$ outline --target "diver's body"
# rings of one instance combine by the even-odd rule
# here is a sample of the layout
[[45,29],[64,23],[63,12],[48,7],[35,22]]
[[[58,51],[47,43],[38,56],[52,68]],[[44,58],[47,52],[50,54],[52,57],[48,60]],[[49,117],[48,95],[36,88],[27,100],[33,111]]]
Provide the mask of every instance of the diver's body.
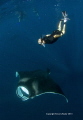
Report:
[[60,32],[62,31],[57,30],[53,31],[54,32],[50,35],[46,35],[42,40],[46,43],[44,44],[51,44],[57,41],[59,37],[64,33]]
[[[60,20],[58,27],[58,29],[52,32],[54,33],[50,34],[47,34],[45,37],[38,39],[38,44],[43,45],[45,48],[45,44],[52,44],[58,40],[64,33],[65,35],[65,31],[66,23],[68,19],[68,18],[65,17],[67,16],[66,12],[63,13],[64,17],[63,15],[64,19]],[[62,21],[64,21],[63,24],[63,28],[62,25]]]

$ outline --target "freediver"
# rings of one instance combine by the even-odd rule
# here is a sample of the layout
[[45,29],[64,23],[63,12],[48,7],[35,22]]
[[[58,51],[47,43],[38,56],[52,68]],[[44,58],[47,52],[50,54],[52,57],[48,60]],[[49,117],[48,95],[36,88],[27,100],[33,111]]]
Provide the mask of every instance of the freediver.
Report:
[[[60,20],[58,27],[58,29],[52,32],[54,33],[50,34],[45,35],[42,39],[42,37],[38,39],[38,44],[43,45],[41,46],[45,47],[45,44],[52,44],[58,40],[61,36],[65,34],[66,22],[70,19],[66,17],[68,16],[66,12],[67,11],[62,11],[63,19]],[[63,22],[63,28],[62,25],[62,20]]]

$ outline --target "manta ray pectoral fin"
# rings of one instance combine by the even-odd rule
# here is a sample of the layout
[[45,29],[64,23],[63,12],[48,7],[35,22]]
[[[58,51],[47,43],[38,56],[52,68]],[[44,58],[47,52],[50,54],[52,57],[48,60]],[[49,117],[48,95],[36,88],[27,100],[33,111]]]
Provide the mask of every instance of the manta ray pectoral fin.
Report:
[[62,90],[58,84],[54,82],[50,77],[47,82],[44,83],[45,87],[44,85],[42,89],[44,89],[43,93],[51,93],[60,95],[64,97],[65,97],[67,104],[68,102],[68,100],[65,96]]
[[68,100],[58,85],[57,92],[53,92],[56,94],[63,96],[66,100],[67,104],[68,102]]
[[58,92],[58,94],[63,96],[64,97],[65,97],[67,103],[68,103],[68,99],[64,96],[66,95],[60,94]]

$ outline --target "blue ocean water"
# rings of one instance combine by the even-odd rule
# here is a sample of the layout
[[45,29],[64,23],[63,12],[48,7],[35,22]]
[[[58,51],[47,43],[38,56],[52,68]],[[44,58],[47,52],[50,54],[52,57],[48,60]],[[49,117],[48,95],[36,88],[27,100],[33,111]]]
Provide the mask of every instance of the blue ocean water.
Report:
[[[24,0],[0,0],[0,120],[57,120],[82,120],[83,118],[83,81],[83,35],[82,31],[83,22],[82,24],[83,18],[83,6],[82,8],[83,1],[81,0]],[[28,71],[40,69],[45,70],[48,68],[51,70],[51,76],[60,86],[64,92],[69,101],[70,102],[66,103],[64,98],[58,95],[46,94],[24,102],[16,96],[16,89],[18,81],[15,76],[15,71]],[[66,10],[70,19],[67,23],[66,28],[66,34],[60,38],[57,42],[51,45],[46,45],[45,48],[39,45],[38,45],[37,41],[41,35],[45,36],[44,35],[52,33],[52,31],[57,29],[58,23],[62,16],[61,11]],[[19,15],[21,11],[22,17],[19,23]],[[48,115],[48,113],[57,113],[54,115]],[[66,113],[67,115],[59,114],[61,113]],[[69,116],[68,113],[72,113]]]

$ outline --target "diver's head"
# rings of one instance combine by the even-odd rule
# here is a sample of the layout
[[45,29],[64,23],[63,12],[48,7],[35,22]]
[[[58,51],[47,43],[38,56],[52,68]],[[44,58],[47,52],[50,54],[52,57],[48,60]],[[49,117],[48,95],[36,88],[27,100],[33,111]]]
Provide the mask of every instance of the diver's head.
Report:
[[16,92],[17,96],[19,97],[24,101],[28,100],[29,98],[29,92],[27,88],[23,86],[18,86]]
[[38,44],[42,45],[40,44],[42,44],[42,39],[40,37],[38,40]]
[[45,46],[45,41],[40,38],[39,40],[38,38],[38,44],[43,46],[44,48]]

